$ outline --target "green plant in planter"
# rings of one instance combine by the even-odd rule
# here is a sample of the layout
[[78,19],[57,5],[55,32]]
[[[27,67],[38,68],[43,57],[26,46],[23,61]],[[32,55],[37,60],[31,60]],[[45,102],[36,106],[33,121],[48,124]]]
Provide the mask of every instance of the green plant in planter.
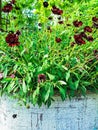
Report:
[[1,95],[4,93],[10,96],[18,99],[26,104],[30,102],[35,105],[35,104],[42,105],[42,103],[46,104],[49,106],[51,105],[51,101],[54,101],[54,96],[59,94],[64,101],[67,97],[71,98],[75,96],[85,95],[88,91],[94,92],[98,92],[98,37],[97,39],[98,31],[98,20],[97,7],[98,3],[96,0],[92,0],[88,2],[68,1],[53,0],[43,1],[41,0],[32,2],[31,0],[26,3],[23,1],[16,1],[12,0],[7,3],[3,2],[2,7],[2,28],[0,34],[1,43],[0,46],[0,91]]

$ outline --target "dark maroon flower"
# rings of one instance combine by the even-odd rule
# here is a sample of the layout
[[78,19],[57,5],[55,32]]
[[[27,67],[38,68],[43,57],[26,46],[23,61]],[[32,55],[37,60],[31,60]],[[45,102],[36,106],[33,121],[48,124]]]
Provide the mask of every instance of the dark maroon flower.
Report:
[[81,21],[75,20],[77,21],[73,21],[73,25],[76,27],[79,27],[83,25],[83,22]]
[[94,22],[98,22],[98,18],[97,17],[93,17],[92,20]]
[[17,46],[21,43],[19,42],[15,43],[13,43],[13,44],[11,43],[7,44],[11,47]]
[[38,77],[38,83],[43,82],[47,79],[46,78],[45,74],[39,74]]
[[4,6],[2,10],[3,12],[7,13],[11,12],[13,8],[12,4],[8,4]]
[[49,3],[48,5],[48,2],[44,1],[46,2],[43,2],[43,6],[46,7],[48,7]]
[[63,10],[58,9],[57,13],[58,15],[62,15],[63,14]]
[[19,40],[18,35],[13,33],[9,33],[6,37],[6,41],[8,44],[8,45],[12,47],[12,46],[16,46],[20,44],[18,40]]
[[93,17],[92,19],[93,23],[93,26],[98,29],[98,18],[97,17]]
[[58,8],[54,6],[53,6],[52,10],[51,8],[52,13],[57,14]]
[[16,32],[16,33],[18,36],[22,34],[21,33],[18,29]]
[[57,38],[56,36],[55,40],[58,44],[59,43],[62,41],[61,38]]
[[15,35],[17,34],[11,33],[7,35],[6,40],[7,43],[13,43],[16,42],[14,43],[18,42],[18,37]]
[[87,38],[87,34],[86,36],[85,32],[81,32],[80,35],[81,37],[86,38]]
[[63,14],[63,10],[61,10],[55,6],[53,6],[51,10],[53,14],[62,15]]
[[84,28],[84,32],[90,32],[91,33],[92,32],[92,28],[88,26],[85,26]]
[[64,24],[64,22],[62,21],[57,22],[60,24]]
[[57,14],[57,9],[52,9],[52,12],[55,14]]
[[92,36],[88,36],[86,39],[90,42],[92,42],[94,40]]
[[74,35],[75,42],[80,45],[85,44],[87,43],[85,42],[80,34],[76,34],[78,35]]

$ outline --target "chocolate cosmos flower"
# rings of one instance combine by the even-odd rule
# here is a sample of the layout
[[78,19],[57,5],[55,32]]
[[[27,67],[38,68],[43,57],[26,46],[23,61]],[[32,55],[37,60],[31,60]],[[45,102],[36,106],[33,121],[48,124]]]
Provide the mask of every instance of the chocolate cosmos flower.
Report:
[[38,77],[38,83],[42,82],[46,80],[46,78],[45,74],[39,74]]
[[74,35],[75,42],[80,45],[85,44],[87,43],[85,42],[80,34],[76,34],[78,35]]
[[60,24],[64,24],[64,22],[62,21],[57,22]]
[[2,10],[3,12],[8,13],[12,11],[13,7],[11,4],[8,4],[4,6]]
[[98,22],[98,18],[97,17],[93,17],[92,20],[94,22]]
[[87,34],[86,36],[85,32],[81,32],[80,35],[81,37],[86,38],[87,38]]
[[88,26],[85,26],[84,28],[84,32],[90,32],[91,33],[92,32],[92,28]]
[[88,36],[86,39],[90,42],[92,42],[94,40],[92,36]]
[[11,33],[7,35],[6,38],[6,42],[7,42],[9,46],[16,46],[20,44],[18,40],[19,40],[18,35],[13,33]]
[[98,29],[98,18],[97,17],[93,17],[92,19],[93,23],[93,26]]
[[62,41],[61,38],[58,38],[56,37],[55,41],[58,43]]
[[73,21],[73,25],[76,27],[78,27],[82,26],[83,22],[82,24],[82,21],[81,21],[75,20],[77,21]]
[[55,6],[53,6],[51,10],[53,14],[62,15],[63,14],[63,10],[61,10]]
[[16,33],[18,36],[22,34],[21,33],[18,29],[16,32]]
[[43,2],[43,6],[46,7],[48,7],[49,3],[48,5],[48,2],[44,1],[46,2]]

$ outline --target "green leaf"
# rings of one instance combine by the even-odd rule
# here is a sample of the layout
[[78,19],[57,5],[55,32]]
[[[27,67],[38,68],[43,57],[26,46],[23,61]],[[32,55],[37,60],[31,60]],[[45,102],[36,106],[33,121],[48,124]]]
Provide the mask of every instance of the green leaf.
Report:
[[84,83],[82,83],[84,86],[88,86],[92,83],[85,81],[81,81]]
[[8,93],[9,93],[14,90],[15,86],[15,82],[13,80],[12,83],[11,81],[7,87]]
[[59,88],[60,94],[63,101],[65,100],[66,96],[66,90],[64,88],[60,87]]
[[6,83],[11,81],[13,79],[9,77],[2,79],[1,83]]
[[77,89],[79,85],[79,80],[78,80],[74,82],[73,83],[72,78],[71,80],[70,78],[68,83],[71,89],[76,90],[77,90]]
[[69,70],[66,74],[66,81],[68,81],[70,77],[70,72]]
[[23,87],[23,92],[26,93],[27,91],[27,87],[24,79],[23,78],[22,89]]
[[38,96],[40,91],[40,88],[38,86],[37,88],[33,93],[33,104],[35,105],[36,104],[38,100]]
[[74,82],[75,89],[77,89],[79,85],[79,80],[78,80]]
[[49,87],[45,95],[45,97],[44,101],[46,102],[48,100],[50,93],[50,87]]
[[50,97],[54,95],[54,91],[53,86],[50,86]]
[[64,81],[61,80],[57,82],[61,84],[61,85],[65,85],[68,84]]
[[48,109],[50,107],[51,103],[51,99],[50,97],[47,101],[47,103]]
[[4,77],[6,78],[7,76],[8,70],[6,66],[4,73]]
[[51,74],[47,73],[48,76],[50,80],[54,80],[55,78],[55,76]]
[[86,92],[86,87],[82,86],[81,89],[83,95],[85,96]]
[[68,68],[63,65],[62,64],[62,68],[65,70],[68,70]]

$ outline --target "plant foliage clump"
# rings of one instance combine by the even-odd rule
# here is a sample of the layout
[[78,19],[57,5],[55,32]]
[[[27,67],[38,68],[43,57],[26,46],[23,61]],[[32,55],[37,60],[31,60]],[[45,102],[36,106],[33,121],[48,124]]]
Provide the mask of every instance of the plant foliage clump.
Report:
[[40,107],[43,103],[49,106],[53,100],[54,96],[59,94],[64,101],[67,97],[71,98],[75,96],[85,95],[89,91],[94,92],[98,92],[98,0],[86,0],[82,1],[78,0],[46,0],[48,1],[40,0],[29,0],[26,2],[22,0],[21,1],[15,0],[9,0],[7,1],[2,1],[0,16],[0,79],[0,92],[1,96],[4,93],[10,96],[18,99],[26,104],[30,101],[33,105],[38,104]]

